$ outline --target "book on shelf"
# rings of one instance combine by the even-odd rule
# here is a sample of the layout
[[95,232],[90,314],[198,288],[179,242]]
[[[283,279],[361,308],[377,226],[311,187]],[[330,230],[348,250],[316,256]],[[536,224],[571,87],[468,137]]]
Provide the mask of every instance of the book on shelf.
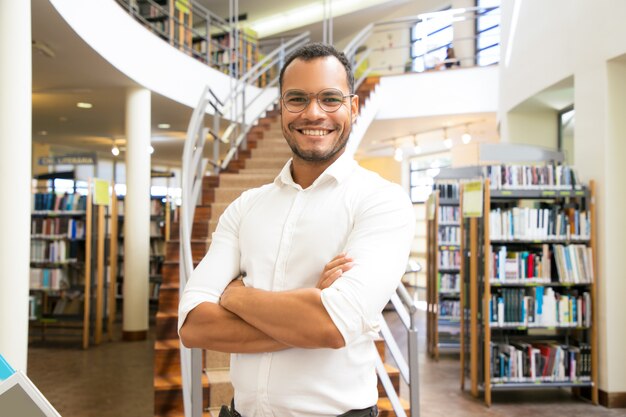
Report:
[[439,250],[439,269],[459,269],[461,262],[461,255],[459,250]]
[[439,288],[440,292],[460,292],[460,274],[446,273],[441,274],[440,272],[439,277]]
[[459,199],[459,192],[460,188],[457,180],[452,181],[438,180],[433,186],[433,190],[439,190],[439,197],[442,199]]
[[438,230],[438,239],[439,245],[458,245],[460,242],[460,228],[452,226],[440,226]]
[[491,343],[491,373],[490,377],[492,383],[554,383],[563,382],[576,383],[589,382],[591,378],[591,349],[588,343],[574,341],[573,345],[560,344],[552,342],[534,343],[517,342],[507,343]]
[[490,211],[490,240],[519,240],[523,241],[544,240],[588,240],[590,236],[590,224],[588,211],[573,209],[565,209],[555,206],[544,208],[516,207],[508,209],[498,207]]
[[438,218],[439,224],[459,224],[460,219],[459,214],[459,206],[442,206],[440,205],[438,209]]
[[86,211],[86,196],[78,193],[35,193],[33,200],[33,204],[32,211],[68,211],[72,212],[77,211]]
[[532,189],[541,190],[548,189],[567,190],[580,189],[582,188],[574,169],[566,165],[546,164],[540,165],[493,165],[483,167],[483,177],[490,179],[490,188],[498,190],[527,190]]
[[568,327],[587,328],[591,326],[591,300],[589,291],[577,291],[559,292],[550,287],[537,286],[530,288],[498,288],[492,293],[489,302],[489,312],[490,326],[495,328],[522,327],[532,328],[537,327]]
[[35,290],[41,289],[58,290],[69,288],[69,280],[68,271],[63,268],[30,268],[30,289]]

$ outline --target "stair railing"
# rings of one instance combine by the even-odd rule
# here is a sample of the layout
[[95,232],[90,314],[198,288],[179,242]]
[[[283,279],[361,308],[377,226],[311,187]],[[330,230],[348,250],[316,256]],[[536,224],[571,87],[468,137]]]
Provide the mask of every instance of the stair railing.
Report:
[[[405,359],[385,319],[381,319],[381,334],[396,364],[403,379],[409,386],[410,417],[419,417],[420,411],[419,386],[418,345],[417,310],[417,305],[401,282],[391,299],[394,308],[408,332],[408,364]],[[401,417],[407,417],[403,406],[380,357],[377,355],[376,369],[396,416]]]
[[[203,126],[203,120],[208,106],[212,107],[216,115],[222,114],[220,109],[223,104],[208,86],[203,90],[198,104],[194,110],[188,127],[186,140],[184,145],[182,161],[182,203],[180,209],[180,225],[179,229],[180,251],[179,293],[181,297],[185,286],[194,268],[191,247],[191,237],[195,208],[199,197],[208,160],[202,157],[205,143],[209,132],[215,137],[215,133]],[[180,343],[181,367],[184,411],[186,417],[202,417],[202,412],[202,353],[202,349],[188,349]]]

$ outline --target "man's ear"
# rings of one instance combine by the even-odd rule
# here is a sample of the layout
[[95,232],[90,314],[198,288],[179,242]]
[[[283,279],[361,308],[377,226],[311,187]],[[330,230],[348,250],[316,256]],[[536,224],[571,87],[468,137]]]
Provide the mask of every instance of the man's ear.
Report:
[[353,125],[356,121],[357,116],[358,118],[359,102],[359,96],[355,93],[351,98],[352,122]]

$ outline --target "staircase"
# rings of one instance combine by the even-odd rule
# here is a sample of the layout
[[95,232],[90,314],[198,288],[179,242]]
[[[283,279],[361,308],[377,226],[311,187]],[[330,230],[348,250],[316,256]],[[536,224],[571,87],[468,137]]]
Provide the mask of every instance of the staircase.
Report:
[[[272,182],[292,153],[282,135],[278,111],[270,111],[247,135],[248,150],[239,152],[238,158],[230,163],[229,168],[218,176],[206,176],[203,180],[201,204],[196,207],[192,230],[191,243],[194,267],[199,263],[206,253],[210,244],[210,236],[215,229],[219,218],[229,204],[245,190]],[[154,365],[155,416],[162,417],[184,416],[183,409],[181,371],[179,344],[177,332],[179,289],[179,223],[172,223],[171,240],[167,242],[162,283],[159,296],[159,307],[156,317],[156,335]],[[203,375],[203,408],[208,409],[203,415],[216,417],[220,406],[229,403],[233,395],[229,372],[229,354],[205,350],[202,357],[207,371]],[[381,384],[379,382],[379,417],[393,417],[395,414]],[[377,80],[365,81],[357,91],[363,103],[376,85]],[[397,369],[387,364],[386,368],[397,392],[399,392],[400,376]],[[385,362],[385,345],[381,338],[376,344],[381,357]],[[403,401],[403,406],[408,414],[408,403]]]

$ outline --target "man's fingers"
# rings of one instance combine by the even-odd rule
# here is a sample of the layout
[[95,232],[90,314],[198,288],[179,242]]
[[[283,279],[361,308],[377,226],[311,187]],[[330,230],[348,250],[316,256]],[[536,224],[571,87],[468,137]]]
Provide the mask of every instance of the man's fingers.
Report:
[[336,257],[330,262],[325,266],[324,271],[329,271],[340,266],[353,261],[353,259],[345,255],[339,256],[339,255]]

